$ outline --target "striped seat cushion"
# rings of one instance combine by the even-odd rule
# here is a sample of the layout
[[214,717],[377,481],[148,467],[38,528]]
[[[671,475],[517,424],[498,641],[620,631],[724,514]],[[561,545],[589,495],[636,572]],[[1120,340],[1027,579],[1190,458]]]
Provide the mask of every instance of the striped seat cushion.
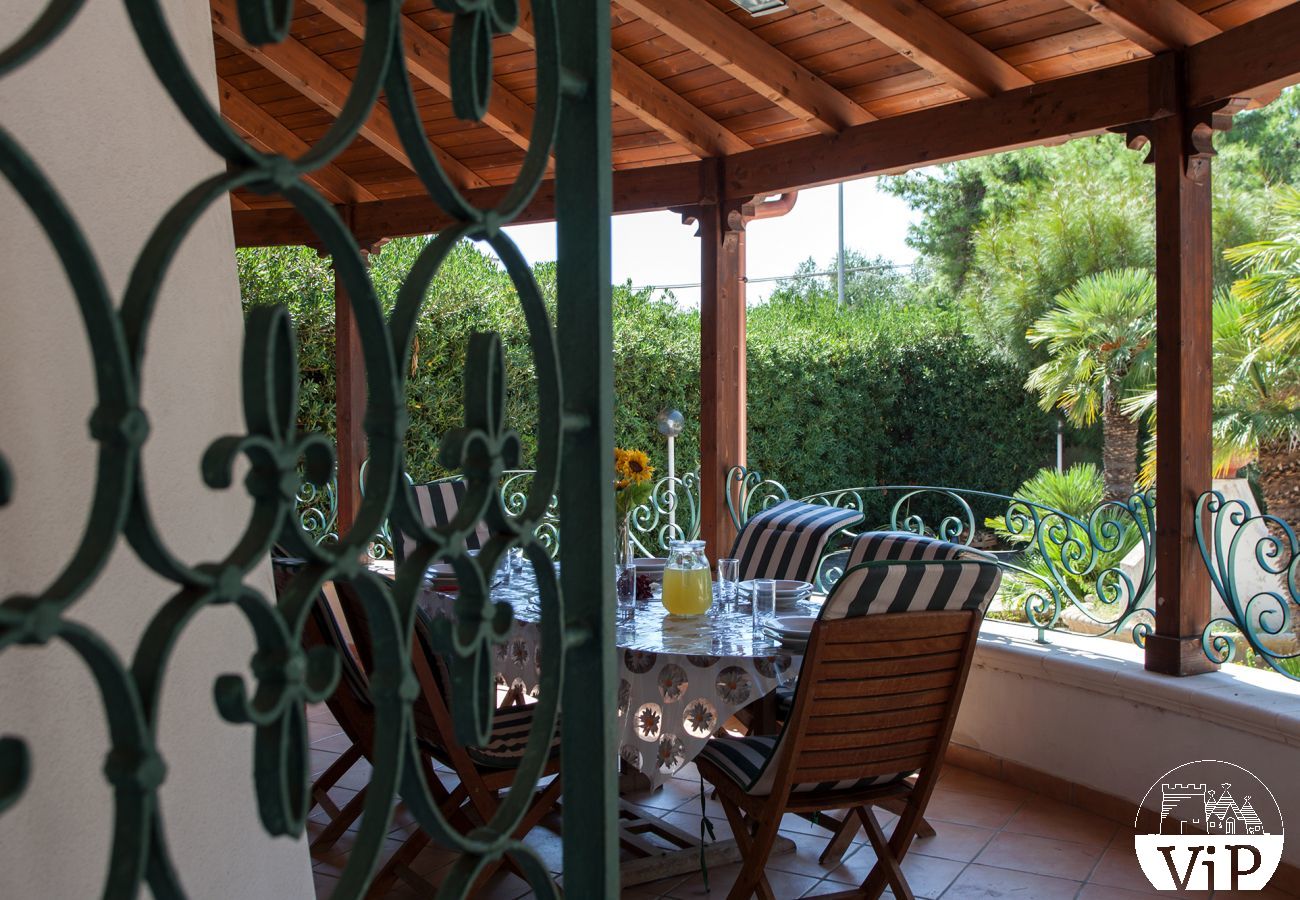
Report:
[[[765,796],[771,793],[777,768],[771,764],[779,740],[777,736],[751,736],[742,737],[713,737],[698,758],[711,762],[749,794],[756,796]],[[801,793],[861,790],[870,787],[896,782],[910,776],[913,772],[895,773],[837,782],[796,784],[791,791]]]
[[[533,706],[520,706],[497,710],[494,716],[492,730],[488,744],[481,747],[466,747],[468,754],[477,764],[492,768],[515,768],[519,763],[527,747],[529,736],[534,720]],[[560,750],[561,732],[557,727],[551,741],[550,752],[553,758]]]
[[956,559],[971,548],[909,532],[889,531],[885,532],[865,532],[857,536],[851,546],[846,568],[868,561],[883,560],[948,559]]
[[740,579],[788,579],[813,582],[823,550],[833,534],[860,521],[861,512],[788,499],[771,507],[752,517],[737,538],[730,555],[739,561]]
[[873,561],[849,569],[835,586],[823,607],[820,619],[827,620],[878,614],[926,611],[969,610],[984,611],[997,591],[1001,578],[1001,569],[992,562],[976,559],[920,559],[905,561]]
[[[453,478],[416,485],[411,488],[421,520],[426,525],[432,527],[445,527],[455,518],[467,491],[466,482],[460,478]],[[479,520],[474,530],[466,539],[466,549],[479,550],[486,544],[490,535],[485,523]],[[397,562],[401,562],[416,548],[416,540],[402,533],[395,542],[394,551]]]

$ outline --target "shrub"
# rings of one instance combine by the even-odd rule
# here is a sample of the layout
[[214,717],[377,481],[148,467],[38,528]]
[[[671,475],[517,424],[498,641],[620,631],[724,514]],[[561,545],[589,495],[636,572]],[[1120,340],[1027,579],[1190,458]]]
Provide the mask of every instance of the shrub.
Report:
[[[1048,458],[1054,424],[1021,389],[1027,371],[968,335],[958,314],[926,307],[886,305],[835,309],[833,301],[800,299],[752,306],[749,318],[749,464],[784,482],[795,496],[842,486],[905,483],[952,484],[1007,493]],[[464,350],[474,330],[497,330],[501,335],[508,365],[507,418],[523,438],[525,466],[535,453],[533,371],[525,323],[511,281],[492,259],[463,244],[451,253],[420,317],[408,391],[411,424],[406,447],[412,477],[423,480],[449,474],[437,463],[436,449],[442,435],[461,423]],[[699,369],[699,314],[623,284],[614,288],[615,430],[618,445],[646,449],[659,472],[666,465],[664,441],[655,428],[655,415],[665,404],[682,410],[688,423],[678,444],[678,473],[698,467]],[[240,250],[239,264],[245,304],[287,302],[297,327],[303,386],[300,408],[301,427],[333,433],[333,290],[327,262],[308,249]],[[391,304],[398,283],[424,242],[411,239],[390,242],[373,261],[372,272],[382,303]],[[534,271],[548,304],[554,304],[554,264],[543,264]],[[893,499],[881,498],[871,516],[884,518]]]

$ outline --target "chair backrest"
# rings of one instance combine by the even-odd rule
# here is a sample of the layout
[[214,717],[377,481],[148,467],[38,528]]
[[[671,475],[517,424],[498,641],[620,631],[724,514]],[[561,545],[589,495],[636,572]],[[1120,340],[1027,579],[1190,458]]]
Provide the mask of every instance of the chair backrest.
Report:
[[[341,662],[341,677],[336,690],[326,701],[328,709],[350,740],[368,753],[372,744],[373,724],[373,710],[366,678],[349,648],[347,642],[324,593],[318,592],[303,630],[301,642],[305,651],[320,646],[327,646],[334,650]],[[273,576],[277,595],[287,587],[296,567],[273,559]]]
[[[768,763],[752,789],[758,792],[819,788],[849,789],[938,768],[949,739],[985,609],[1000,585],[1001,572],[997,565],[982,559],[919,558],[865,562],[849,569],[833,589],[810,636],[792,709]],[[948,552],[943,548],[931,547],[933,554]]]
[[[466,482],[460,478],[449,478],[411,486],[421,519],[429,527],[446,526],[456,516],[467,490]],[[399,564],[414,548],[416,543],[414,539],[399,531],[394,540],[394,555]],[[480,521],[466,540],[466,549],[479,550],[488,540],[490,535],[486,524]]]
[[730,556],[739,560],[740,579],[745,580],[759,578],[788,579],[813,582],[822,553],[833,534],[862,520],[862,514],[857,511],[792,500],[786,500],[762,511],[751,518],[736,539]]
[[845,570],[864,562],[880,560],[956,559],[971,551],[970,547],[909,532],[898,531],[862,532],[852,542]]

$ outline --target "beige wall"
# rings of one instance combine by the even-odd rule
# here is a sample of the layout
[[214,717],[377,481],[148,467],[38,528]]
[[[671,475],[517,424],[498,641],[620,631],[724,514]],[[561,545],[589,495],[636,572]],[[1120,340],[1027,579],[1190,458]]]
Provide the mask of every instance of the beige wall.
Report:
[[[0,83],[0,121],[44,167],[86,230],[115,297],[120,296],[135,256],[165,209],[191,185],[222,168],[175,111],[145,62],[119,0],[90,0],[72,27],[48,52]],[[0,187],[0,449],[15,473],[15,502],[0,511],[0,596],[41,589],[66,560],[83,525],[94,476],[94,455],[85,424],[95,402],[85,336],[60,269],[39,231],[7,183]],[[152,507],[175,553],[190,562],[221,557],[238,534],[249,509],[241,491],[211,492],[199,480],[199,457],[214,437],[241,429],[238,376],[241,325],[229,214],[225,207],[212,210],[192,233],[165,286],[150,337],[143,395],[153,430],[144,455]],[[258,823],[251,781],[252,730],[220,721],[212,702],[212,679],[224,672],[245,672],[253,644],[241,616],[229,608],[206,611],[186,630],[167,678],[158,733],[169,770],[161,801],[172,854],[189,895],[198,898],[291,898],[311,896],[312,884],[304,842],[266,836]],[[35,770],[25,798],[0,820],[0,898],[98,897],[106,868],[112,809],[102,771],[108,739],[94,684],[77,656],[58,646],[10,649],[0,655],[0,733],[23,736],[32,747]],[[141,566],[123,540],[101,579],[71,613],[105,637],[128,659],[145,624],[174,589]],[[192,67],[212,97],[216,95],[207,0],[166,0],[171,24]],[[6,0],[0,4],[0,44],[9,44],[47,0]],[[260,571],[253,584],[269,591],[269,572]]]

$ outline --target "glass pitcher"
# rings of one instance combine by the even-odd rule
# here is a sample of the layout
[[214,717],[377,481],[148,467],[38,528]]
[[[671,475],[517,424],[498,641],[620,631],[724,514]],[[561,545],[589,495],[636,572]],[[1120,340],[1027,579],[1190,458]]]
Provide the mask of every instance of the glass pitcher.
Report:
[[704,552],[705,541],[671,541],[669,549],[669,554],[664,570],[662,596],[663,605],[671,614],[688,616],[706,614],[712,606],[712,583],[709,562]]

